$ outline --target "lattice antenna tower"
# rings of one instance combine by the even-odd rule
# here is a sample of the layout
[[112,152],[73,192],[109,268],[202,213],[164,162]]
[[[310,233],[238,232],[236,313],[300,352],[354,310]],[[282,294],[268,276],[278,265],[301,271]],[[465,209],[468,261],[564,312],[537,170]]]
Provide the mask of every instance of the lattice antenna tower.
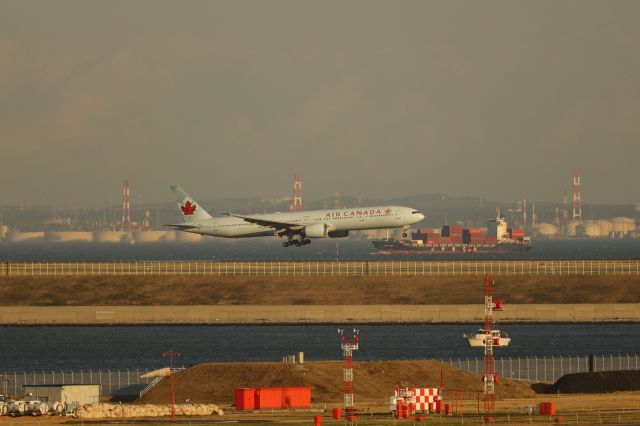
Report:
[[346,418],[349,422],[355,420],[355,412],[353,392],[353,376],[352,353],[359,349],[359,330],[355,329],[353,331],[353,339],[346,339],[344,335],[344,330],[338,328],[338,334],[339,334],[344,363],[343,370],[344,394],[344,410]]
[[[127,231],[131,232],[131,215],[130,198],[131,194],[129,185],[127,180],[125,180],[123,186],[123,203],[122,207],[121,230],[122,232]],[[126,222],[126,228],[124,227]]]
[[575,169],[573,173],[573,219],[582,222],[581,194],[581,177],[579,169]]
[[488,415],[495,412],[495,385],[498,381],[498,377],[495,371],[495,367],[493,351],[493,347],[499,344],[494,339],[492,331],[493,327],[493,311],[501,311],[504,303],[500,300],[493,300],[493,293],[494,281],[492,275],[485,275],[484,280],[484,309],[485,313],[484,322],[484,369],[483,380],[484,402],[484,414]]
[[298,174],[294,174],[294,182],[292,202],[290,206],[290,211],[303,211],[302,196],[302,185],[301,178]]

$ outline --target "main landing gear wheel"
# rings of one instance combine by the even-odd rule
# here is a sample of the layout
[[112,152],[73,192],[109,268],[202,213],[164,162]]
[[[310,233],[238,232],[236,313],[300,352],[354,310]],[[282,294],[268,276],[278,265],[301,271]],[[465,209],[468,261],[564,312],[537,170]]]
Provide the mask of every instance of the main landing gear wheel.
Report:
[[406,230],[405,233],[404,231],[402,235],[405,239],[406,238],[408,234],[407,234]]

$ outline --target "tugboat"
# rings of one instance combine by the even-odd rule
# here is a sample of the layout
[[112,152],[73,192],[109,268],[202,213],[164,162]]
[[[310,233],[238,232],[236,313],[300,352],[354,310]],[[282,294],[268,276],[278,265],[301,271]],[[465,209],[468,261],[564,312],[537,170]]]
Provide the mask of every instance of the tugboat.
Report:
[[[487,335],[483,329],[479,329],[475,335],[471,334],[464,334],[463,338],[467,339],[471,347],[483,347]],[[493,347],[505,347],[509,345],[511,339],[507,334],[498,330],[491,330],[491,336],[493,339]]]

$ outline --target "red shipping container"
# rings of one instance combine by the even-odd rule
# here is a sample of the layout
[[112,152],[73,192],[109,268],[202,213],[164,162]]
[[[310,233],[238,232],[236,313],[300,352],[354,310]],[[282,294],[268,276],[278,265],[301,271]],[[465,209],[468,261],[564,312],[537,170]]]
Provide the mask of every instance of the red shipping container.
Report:
[[236,410],[253,410],[255,407],[255,399],[254,401],[255,389],[253,388],[241,388],[235,390],[235,404]]
[[483,228],[472,228],[468,229],[468,231],[470,234],[484,234],[484,232],[485,232]]
[[311,405],[311,387],[293,387],[291,388],[244,388],[236,389],[235,393],[236,399],[236,410],[267,409],[276,408],[280,409],[295,408],[309,408]]
[[255,390],[255,409],[281,408],[282,394],[282,390],[279,388],[259,388]]
[[311,387],[297,387],[293,388],[282,388],[282,408],[309,408],[311,405]]

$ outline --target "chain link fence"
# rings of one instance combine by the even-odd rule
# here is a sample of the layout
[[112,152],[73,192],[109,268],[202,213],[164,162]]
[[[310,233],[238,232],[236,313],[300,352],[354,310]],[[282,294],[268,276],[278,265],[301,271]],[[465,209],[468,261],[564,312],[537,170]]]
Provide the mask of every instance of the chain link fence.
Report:
[[[638,370],[640,358],[637,354],[625,355],[593,355],[571,356],[532,357],[521,358],[517,357],[495,358],[494,364],[496,373],[502,378],[540,382],[554,382],[562,376],[570,373],[630,370]],[[484,364],[483,358],[471,358],[459,359],[440,360],[444,363],[478,375],[483,374]]]
[[[593,355],[537,357],[508,357],[495,359],[495,371],[503,378],[539,382],[554,382],[563,375],[572,373],[585,372],[636,370],[640,368],[640,358],[636,353],[627,355]],[[131,370],[62,371],[0,372],[0,389],[6,394],[21,396],[23,385],[69,384],[100,384],[100,396],[137,396],[154,378],[141,378],[148,370]],[[480,376],[483,372],[483,358],[478,358],[440,360],[444,363]]]
[[139,376],[149,372],[148,370],[138,370],[59,371],[0,372],[0,387],[5,395],[10,394],[16,396],[22,396],[22,385],[78,384],[100,384],[100,396],[136,396],[148,384],[155,378],[147,378],[143,379]]
[[239,276],[410,276],[464,276],[490,274],[499,276],[522,275],[640,275],[640,260],[497,260],[493,261],[477,260],[425,260],[421,261],[125,261],[101,262],[0,262],[0,276],[14,277],[19,276],[42,277],[59,276]]

